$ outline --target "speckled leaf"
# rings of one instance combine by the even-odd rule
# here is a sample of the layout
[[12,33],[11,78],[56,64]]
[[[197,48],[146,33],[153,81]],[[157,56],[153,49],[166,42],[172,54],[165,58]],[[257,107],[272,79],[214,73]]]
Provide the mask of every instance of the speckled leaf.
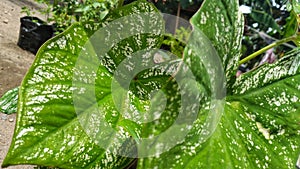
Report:
[[18,87],[13,89],[12,89],[6,92],[0,99],[0,112],[2,112],[8,114],[16,113],[17,112],[17,108],[18,98],[19,89]]
[[[24,79],[20,88],[20,94],[18,106],[18,115],[16,127],[10,149],[2,165],[4,167],[11,165],[24,164],[35,164],[45,166],[54,166],[62,168],[122,168],[129,164],[134,159],[118,156],[106,151],[93,141],[85,132],[79,122],[74,106],[72,95],[75,89],[72,85],[74,69],[81,50],[88,39],[96,29],[95,25],[85,24],[74,24],[64,32],[44,44],[39,51],[35,61]],[[98,70],[97,88],[99,95],[97,95],[98,102],[101,108],[110,111],[109,105],[113,105],[112,101],[101,96],[102,91],[110,96],[109,90],[110,88],[111,69],[110,65],[103,63]],[[107,22],[112,21],[122,16],[144,12],[156,11],[155,7],[144,1],[139,1],[123,7],[109,14],[106,21],[103,25],[107,25]],[[160,37],[152,35],[141,35],[142,43],[136,43],[134,49],[125,48],[120,43],[117,48],[112,48],[111,52],[120,56],[126,56],[132,52],[148,47],[152,48],[157,46]],[[127,39],[128,44],[140,39],[132,37]],[[111,114],[108,120],[115,120]],[[117,125],[115,121],[111,121],[113,125]],[[106,77],[99,76],[106,73]],[[84,116],[88,109],[81,115]],[[126,39],[122,44],[126,44]],[[114,59],[114,64],[118,63]]]
[[297,50],[273,65],[265,65],[258,69],[242,76],[235,84],[237,88],[234,94],[227,97],[227,101],[225,107],[225,112],[218,127],[210,139],[202,143],[199,134],[202,129],[201,122],[201,118],[196,122],[185,143],[178,146],[156,158],[141,159],[139,164],[139,168],[214,168],[257,168],[294,169],[300,152],[300,66],[300,55]]
[[222,63],[224,67],[224,72],[226,73],[227,83],[227,92],[230,93],[231,91],[231,86],[235,80],[235,74],[238,66],[238,62],[240,55],[241,42],[243,29],[243,17],[238,8],[239,8],[238,0],[205,0],[202,5],[198,12],[192,17],[191,21],[192,25],[197,27],[210,39],[217,51],[221,59]]
[[292,76],[296,74],[299,68],[300,59],[299,61],[300,49],[298,48],[294,50],[294,51],[287,55],[279,61],[273,64],[266,65],[254,70],[254,72],[244,74],[244,76],[239,77],[233,86],[234,88],[233,93],[236,94],[243,94],[260,88],[266,85],[267,84],[271,84],[281,80],[283,80],[287,77]]

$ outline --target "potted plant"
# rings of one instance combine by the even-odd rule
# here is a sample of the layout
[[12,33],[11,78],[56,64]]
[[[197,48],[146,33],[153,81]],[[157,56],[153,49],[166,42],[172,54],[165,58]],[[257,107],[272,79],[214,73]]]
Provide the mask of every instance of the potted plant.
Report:
[[20,32],[18,43],[20,47],[31,52],[35,54],[43,43],[53,36],[63,31],[73,23],[76,22],[97,22],[103,19],[107,14],[109,10],[113,9],[117,6],[123,4],[116,0],[111,1],[89,0],[84,1],[80,0],[64,0],[60,1],[38,0],[34,0],[38,3],[45,5],[47,7],[39,11],[39,12],[46,15],[47,22],[45,22],[40,19],[36,17],[32,17],[30,9],[26,7],[22,7],[22,13],[26,13],[27,16],[20,18],[21,23]]
[[41,45],[46,41],[51,38],[54,34],[54,29],[52,25],[46,25],[48,24],[37,17],[30,16],[26,16],[19,19],[21,23],[20,28],[19,37],[17,45],[23,49],[27,50],[35,54],[36,54]]

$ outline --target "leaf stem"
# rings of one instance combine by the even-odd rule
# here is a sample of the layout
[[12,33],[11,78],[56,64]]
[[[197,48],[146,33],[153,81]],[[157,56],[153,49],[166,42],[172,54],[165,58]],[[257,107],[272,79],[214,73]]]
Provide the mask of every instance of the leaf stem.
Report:
[[239,65],[240,65],[247,62],[252,59],[253,59],[266,51],[276,46],[278,46],[287,42],[292,41],[295,37],[296,36],[292,36],[287,38],[286,38],[276,41],[273,43],[255,52],[250,55],[239,61]]
[[176,33],[177,28],[178,30],[178,26],[180,15],[181,10],[180,3],[180,2],[178,2],[177,14],[175,26],[174,32],[174,36]]

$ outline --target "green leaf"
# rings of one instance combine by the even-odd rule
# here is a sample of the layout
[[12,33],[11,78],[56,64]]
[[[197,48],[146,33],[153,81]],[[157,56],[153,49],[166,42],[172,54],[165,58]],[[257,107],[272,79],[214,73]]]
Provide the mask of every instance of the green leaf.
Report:
[[293,10],[296,14],[300,14],[300,4],[299,0],[292,0],[292,4]]
[[294,37],[293,41],[297,46],[300,46],[300,4],[298,0],[292,0],[292,9],[293,9],[291,13],[291,15],[295,17],[297,22],[296,23],[295,36],[294,34],[295,38]]
[[197,120],[192,130],[187,137],[185,142],[173,148],[169,151],[157,157],[142,159],[139,162],[139,168],[216,168],[271,168],[290,169],[295,167],[300,150],[300,91],[299,83],[300,79],[300,53],[297,51],[282,59],[273,65],[264,65],[260,68],[244,75],[235,84],[236,89],[233,95],[227,96],[225,110],[220,123],[214,133],[206,142],[202,142],[200,132],[206,129],[201,126],[201,119]]
[[[4,167],[11,165],[24,164],[34,164],[44,166],[53,166],[61,168],[123,168],[133,161],[133,159],[120,156],[110,152],[99,146],[85,131],[79,121],[79,116],[88,119],[90,114],[89,109],[86,109],[79,114],[76,114],[73,97],[74,92],[78,92],[73,83],[73,75],[81,71],[75,67],[81,51],[88,39],[97,29],[97,25],[105,26],[110,22],[123,16],[134,14],[140,14],[144,12],[157,12],[156,8],[152,5],[144,1],[139,1],[123,7],[109,14],[105,23],[91,25],[87,24],[82,25],[77,23],[73,25],[64,32],[44,44],[39,51],[35,61],[25,77],[20,90],[20,94],[18,106],[18,117],[13,139],[11,145],[10,149],[2,165]],[[133,36],[123,40],[109,50],[108,55],[104,57],[104,61],[97,71],[96,88],[97,93],[96,97],[99,105],[99,111],[105,111],[102,115],[106,116],[106,120],[119,132],[122,125],[127,124],[117,115],[115,117],[112,111],[115,111],[110,89],[113,69],[127,56],[138,50],[159,47],[161,37],[152,32],[153,35],[144,34],[140,36]],[[106,137],[110,134],[105,131],[101,131],[97,136],[102,137]],[[86,51],[90,53],[99,52],[99,48],[95,50],[87,48]],[[135,125],[129,126],[127,134],[134,130]],[[107,146],[115,146],[111,139]],[[127,44],[135,44],[129,50]],[[112,30],[107,34],[114,34],[116,30]],[[131,146],[132,140],[125,143]],[[97,62],[88,62],[91,66]],[[87,78],[82,72],[82,79]],[[128,151],[126,150],[118,149],[115,151]]]
[[267,66],[261,67],[253,72],[244,74],[244,76],[239,77],[236,82],[233,86],[234,88],[233,93],[236,94],[242,94],[248,92],[252,90],[259,89],[267,84],[271,84],[281,80],[283,80],[287,77],[292,76],[298,72],[300,60],[299,59],[300,49],[298,48],[297,48],[291,52],[279,61],[278,60],[275,64],[271,64]]
[[[273,65],[264,65],[254,71],[247,73],[242,76],[235,82],[230,81],[226,88],[232,91],[227,93],[225,109],[220,122],[215,131],[207,141],[202,133],[208,130],[203,123],[203,120],[209,112],[205,109],[200,109],[199,118],[194,123],[193,127],[183,143],[179,144],[168,151],[154,157],[139,159],[138,168],[218,168],[294,168],[300,151],[300,105],[299,101],[300,97],[299,89],[300,73],[300,55],[298,51],[295,51]],[[230,41],[221,41],[224,37],[230,38],[235,31],[229,32],[227,37],[226,31],[216,31],[219,27],[214,25],[226,23],[226,19],[220,19],[221,23],[215,23],[218,17],[234,18],[239,15],[236,8],[236,12],[232,12],[216,16],[213,13],[223,6],[221,12],[227,11],[239,5],[237,1],[211,1],[207,0],[203,5],[196,15],[198,19],[192,19],[192,23],[200,28],[211,40],[221,56],[228,77],[228,72],[233,71],[232,62],[227,62],[228,58],[232,61],[235,57],[239,55],[238,49],[231,51],[227,50],[230,44],[236,44],[238,47],[240,43],[234,38]],[[243,32],[238,32],[235,37],[240,37]],[[203,71],[198,72],[193,70],[197,76]],[[195,58],[191,54],[185,57]],[[193,69],[200,69],[204,66],[199,66]],[[238,24],[231,21],[232,25]],[[195,59],[192,63],[198,63]]]
[[210,39],[217,51],[219,55],[223,65],[227,80],[227,92],[230,93],[231,91],[231,86],[235,80],[236,71],[238,66],[238,61],[240,57],[241,42],[243,30],[243,18],[242,14],[238,10],[239,5],[237,0],[219,0],[221,1],[205,0],[202,5],[198,12],[192,17],[191,22],[193,26],[198,28]]
[[293,41],[299,48],[300,45],[300,33],[296,33],[295,38]]
[[17,111],[18,97],[19,89],[18,87],[13,89],[12,89],[6,92],[0,99],[0,112],[2,112],[8,114],[16,113]]
[[273,28],[271,29],[278,31],[276,32],[281,32],[279,25],[278,25],[272,16],[264,11],[254,10],[253,9],[250,15],[253,19],[255,21],[263,25],[265,29],[269,28]]
[[285,37],[289,37],[294,35],[297,31],[298,25],[297,21],[297,17],[295,13],[293,12],[291,12],[289,17],[286,20],[286,24],[284,26],[283,36]]

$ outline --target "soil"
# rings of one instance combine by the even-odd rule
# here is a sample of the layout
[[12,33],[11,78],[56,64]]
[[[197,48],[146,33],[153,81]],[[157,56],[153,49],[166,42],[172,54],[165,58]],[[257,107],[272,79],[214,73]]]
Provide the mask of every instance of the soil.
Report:
[[[25,6],[34,11],[36,11],[42,8],[42,6],[37,4],[32,0],[1,0],[0,3],[0,97],[7,91],[15,87],[19,86],[21,82],[27,71],[31,65],[35,57],[32,53],[26,51],[17,46],[17,44],[20,26],[20,18],[24,16],[21,12],[21,8]],[[6,154],[10,145],[15,125],[16,119],[16,114],[8,115],[4,114],[0,112],[0,168]],[[6,169],[33,169],[33,166],[26,166],[15,166],[9,167]],[[35,16],[37,16],[42,19],[44,19],[44,17],[36,12]]]

